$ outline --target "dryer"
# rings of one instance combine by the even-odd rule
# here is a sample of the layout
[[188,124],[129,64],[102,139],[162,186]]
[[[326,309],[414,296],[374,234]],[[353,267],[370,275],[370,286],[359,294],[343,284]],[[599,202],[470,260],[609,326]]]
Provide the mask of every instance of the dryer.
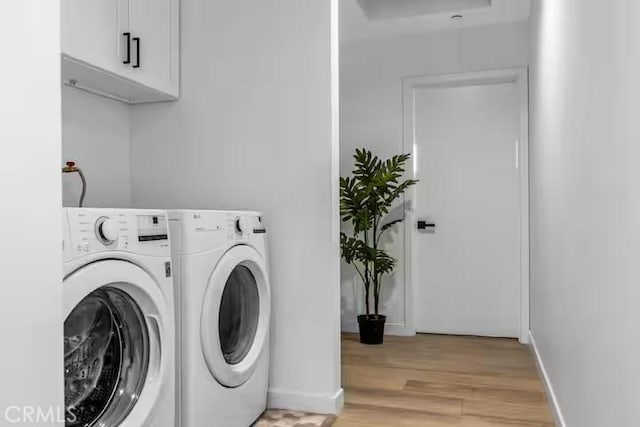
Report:
[[173,427],[175,422],[175,325],[167,213],[160,211],[73,208],[65,208],[63,212],[63,260],[64,360],[66,426],[152,427]]
[[230,427],[249,427],[266,408],[269,364],[270,289],[267,262],[266,232],[259,213],[227,211],[169,211],[175,278],[179,358],[178,395],[177,405],[181,427],[201,427],[207,425]]

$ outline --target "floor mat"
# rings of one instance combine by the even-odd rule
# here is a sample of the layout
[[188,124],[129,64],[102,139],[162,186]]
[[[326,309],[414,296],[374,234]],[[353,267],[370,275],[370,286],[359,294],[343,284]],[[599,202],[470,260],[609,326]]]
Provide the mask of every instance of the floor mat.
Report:
[[327,415],[311,414],[302,412],[283,410],[267,410],[262,416],[254,425],[253,427],[328,427],[332,425],[336,418],[334,415]]

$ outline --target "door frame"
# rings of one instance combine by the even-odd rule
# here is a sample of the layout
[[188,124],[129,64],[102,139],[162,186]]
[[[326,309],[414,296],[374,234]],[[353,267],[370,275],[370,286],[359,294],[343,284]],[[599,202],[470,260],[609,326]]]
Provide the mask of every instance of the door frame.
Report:
[[[520,172],[520,240],[521,244],[520,255],[520,311],[519,342],[528,344],[530,323],[529,314],[530,309],[529,276],[530,272],[529,259],[529,113],[528,90],[528,68],[522,67],[464,73],[412,76],[403,78],[403,152],[412,154],[412,162],[407,168],[407,178],[415,179],[416,159],[414,155],[414,90],[432,87],[455,87],[507,83],[516,83],[520,94],[520,137],[517,148],[517,159]],[[415,324],[415,309],[413,297],[417,274],[416,268],[412,261],[412,255],[416,250],[413,235],[413,227],[416,217],[411,201],[416,199],[416,190],[414,186],[409,189],[404,197],[406,216],[404,223],[405,303],[405,320],[404,335],[412,335],[416,333]]]

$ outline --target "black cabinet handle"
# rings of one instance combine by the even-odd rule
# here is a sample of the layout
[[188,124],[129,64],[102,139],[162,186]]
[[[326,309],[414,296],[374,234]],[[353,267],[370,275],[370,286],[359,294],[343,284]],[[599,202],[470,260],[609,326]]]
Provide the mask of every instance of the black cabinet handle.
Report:
[[420,230],[424,230],[428,228],[431,229],[435,228],[436,225],[432,223],[427,223],[426,221],[422,220],[418,220],[417,223],[417,229]]
[[126,39],[126,58],[123,62],[124,64],[128,64],[130,63],[131,55],[130,38],[131,34],[130,32],[124,32],[123,35]]
[[139,37],[135,37],[131,40],[136,43],[136,62],[133,66],[133,68],[140,68],[140,39]]

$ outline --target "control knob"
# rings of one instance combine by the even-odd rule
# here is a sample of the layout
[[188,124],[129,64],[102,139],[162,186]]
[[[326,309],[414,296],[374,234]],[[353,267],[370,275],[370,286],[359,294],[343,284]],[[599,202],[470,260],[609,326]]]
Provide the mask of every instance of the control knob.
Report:
[[99,241],[105,245],[110,245],[116,241],[118,237],[118,229],[116,221],[110,218],[106,217],[100,217],[96,222],[96,235]]
[[248,233],[252,230],[252,225],[248,218],[244,217],[236,217],[235,222],[235,229],[238,234]]

